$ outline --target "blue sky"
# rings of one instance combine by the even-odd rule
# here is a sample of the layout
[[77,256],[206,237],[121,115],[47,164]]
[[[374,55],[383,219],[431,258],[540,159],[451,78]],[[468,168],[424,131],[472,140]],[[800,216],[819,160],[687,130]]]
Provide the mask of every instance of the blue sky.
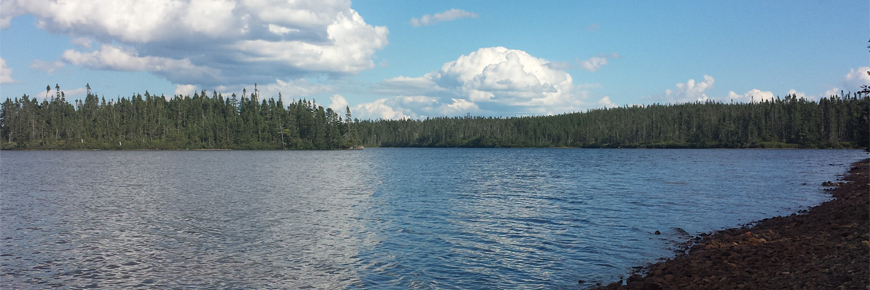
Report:
[[106,99],[146,92],[169,96],[200,91],[241,94],[243,88],[251,92],[256,82],[261,96],[312,100],[338,109],[349,105],[357,118],[417,118],[464,115],[505,116],[556,114],[609,106],[713,100],[746,102],[794,93],[813,100],[840,90],[853,91],[870,82],[870,54],[867,47],[870,36],[870,4],[866,1],[731,1],[709,2],[681,1],[655,2],[603,1],[292,1],[172,1],[168,0],[136,1],[72,0],[61,3],[46,0],[1,0],[0,11],[0,59],[0,98],[15,98],[25,94],[44,98],[45,86],[58,84],[69,100],[83,98],[85,83]]

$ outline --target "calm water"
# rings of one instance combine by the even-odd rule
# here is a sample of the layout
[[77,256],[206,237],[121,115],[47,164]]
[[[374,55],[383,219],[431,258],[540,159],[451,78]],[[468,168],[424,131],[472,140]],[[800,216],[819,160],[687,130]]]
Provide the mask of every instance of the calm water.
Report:
[[98,287],[105,288],[345,288],[584,288],[576,280],[611,282],[635,266],[673,255],[673,243],[695,234],[797,211],[829,199],[818,185],[847,171],[849,164],[868,155],[858,150],[614,150],[592,149],[368,149],[361,151],[294,152],[258,151],[133,152],[128,151],[0,152],[0,288]]

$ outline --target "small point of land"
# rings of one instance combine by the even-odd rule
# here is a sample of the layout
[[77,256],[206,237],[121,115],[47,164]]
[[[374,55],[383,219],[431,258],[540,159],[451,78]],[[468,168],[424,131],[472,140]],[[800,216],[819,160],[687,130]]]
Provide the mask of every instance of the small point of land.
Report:
[[709,235],[702,235],[689,242],[691,246],[686,254],[681,254],[674,258],[647,266],[645,276],[633,275],[622,281],[615,282],[597,289],[868,289],[870,282],[870,158],[853,164],[848,174],[839,182],[826,182],[823,186],[830,187],[834,199],[811,208],[805,212],[765,219],[746,227],[719,231]]

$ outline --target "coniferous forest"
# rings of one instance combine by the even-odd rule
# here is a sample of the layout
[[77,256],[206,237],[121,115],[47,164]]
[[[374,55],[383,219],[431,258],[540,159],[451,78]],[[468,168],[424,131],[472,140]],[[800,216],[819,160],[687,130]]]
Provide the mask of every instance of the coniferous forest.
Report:
[[468,117],[464,118],[438,118],[422,120],[392,120],[362,121],[354,124],[363,146],[412,147],[562,147],[623,148],[862,148],[868,146],[870,95],[863,91],[856,94],[848,93],[812,101],[792,95],[768,101],[747,103],[723,103],[715,101],[662,105],[629,106],[550,116],[499,118]]
[[7,99],[2,105],[2,149],[11,149],[339,149],[352,147],[355,143],[349,120],[352,116],[348,109],[344,119],[331,109],[316,105],[314,101],[300,100],[285,106],[280,95],[277,101],[272,99],[260,101],[256,93],[239,98],[234,94],[227,98],[215,92],[210,98],[204,90],[192,96],[176,96],[170,99],[145,93],[108,102],[89,92],[83,101],[76,100],[75,105],[68,103],[60,92],[48,100],[39,101],[26,95],[13,100]]
[[61,93],[41,102],[26,95],[3,102],[0,118],[1,149],[345,149],[363,145],[369,147],[563,147],[624,148],[867,148],[870,128],[870,95],[867,90],[857,93],[845,93],[816,101],[791,96],[753,103],[723,103],[714,101],[663,105],[659,104],[601,109],[551,116],[495,118],[489,117],[443,117],[420,120],[354,120],[348,107],[342,115],[313,101],[301,100],[285,105],[280,95],[278,99],[260,99],[256,93],[239,98],[234,94],[228,97],[215,92],[210,96],[204,91],[188,96],[178,95],[170,99],[145,93],[108,101],[89,92],[83,101],[67,102]]

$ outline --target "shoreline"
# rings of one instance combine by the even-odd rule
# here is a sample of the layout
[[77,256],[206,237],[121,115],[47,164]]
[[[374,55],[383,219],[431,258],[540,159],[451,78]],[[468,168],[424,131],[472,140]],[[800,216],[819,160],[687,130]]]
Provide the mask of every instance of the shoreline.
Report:
[[709,234],[702,234],[686,242],[689,250],[672,258],[643,267],[645,275],[633,274],[624,281],[619,281],[606,285],[597,285],[595,289],[786,289],[868,289],[870,284],[870,179],[870,158],[850,164],[850,169],[839,181],[823,183],[834,199],[791,215],[768,218],[737,228],[725,229]]
[[372,146],[366,147],[361,145],[347,148],[325,149],[245,149],[223,148],[172,149],[160,148],[24,148],[6,149],[0,148],[0,151],[327,151],[358,150],[378,148],[415,149],[594,149],[646,150],[864,150],[860,147],[846,148],[819,148],[809,147],[805,148],[793,147],[669,147],[665,148],[661,147],[450,147],[428,146]]

